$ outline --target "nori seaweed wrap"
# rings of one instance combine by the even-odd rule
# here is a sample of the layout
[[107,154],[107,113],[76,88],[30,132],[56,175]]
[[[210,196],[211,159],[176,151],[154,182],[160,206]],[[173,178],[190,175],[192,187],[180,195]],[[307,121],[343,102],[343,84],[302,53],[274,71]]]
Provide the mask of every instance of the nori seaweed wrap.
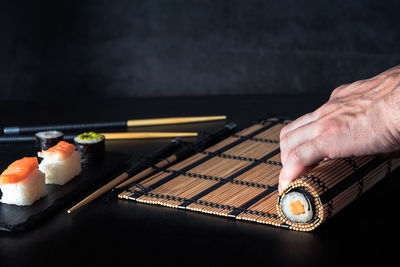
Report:
[[92,132],[86,132],[88,133],[83,133],[75,137],[74,140],[77,150],[81,152],[81,163],[86,164],[95,163],[103,160],[105,152],[105,138],[103,135]]
[[46,150],[56,145],[58,142],[63,140],[64,135],[62,132],[58,131],[43,131],[35,134],[35,140],[37,152],[38,151]]

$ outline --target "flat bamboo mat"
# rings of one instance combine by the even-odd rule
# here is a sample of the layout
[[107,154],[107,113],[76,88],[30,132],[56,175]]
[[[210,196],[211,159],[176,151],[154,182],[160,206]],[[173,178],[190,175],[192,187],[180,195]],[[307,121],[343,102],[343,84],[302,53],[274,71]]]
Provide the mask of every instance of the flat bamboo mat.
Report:
[[[276,118],[269,118],[236,133],[216,144],[190,157],[167,168],[158,169],[158,172],[140,182],[129,185],[118,197],[122,199],[134,200],[140,202],[190,210],[198,212],[230,217],[240,220],[245,220],[303,231],[309,231],[314,229],[324,221],[346,206],[400,165],[400,160],[384,160],[373,156],[323,161],[306,175],[296,179],[280,197],[277,188],[279,175],[282,165],[280,160],[279,135],[283,126],[289,122]],[[284,217],[280,209],[281,196],[296,188],[301,188],[313,197],[315,208],[314,218],[308,223],[292,223]]]

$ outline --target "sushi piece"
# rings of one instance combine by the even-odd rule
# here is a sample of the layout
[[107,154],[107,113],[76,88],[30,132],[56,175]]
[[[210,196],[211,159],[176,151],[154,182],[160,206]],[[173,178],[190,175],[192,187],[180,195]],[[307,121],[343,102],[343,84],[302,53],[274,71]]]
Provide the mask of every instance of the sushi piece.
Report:
[[104,158],[105,150],[105,138],[103,135],[92,132],[86,132],[88,133],[83,133],[75,137],[74,139],[77,149],[77,150],[81,152],[81,160],[83,164],[91,163],[95,163],[100,161]]
[[43,158],[42,162],[39,165],[39,170],[45,173],[45,178],[46,184],[56,184],[63,185],[79,174],[81,171],[81,156],[80,152],[75,150],[75,146],[74,145],[64,141],[60,141],[58,144],[52,147],[45,151],[38,152],[39,157]]
[[292,222],[299,223],[306,223],[312,220],[314,214],[314,210],[313,206],[309,197],[301,192],[296,191],[292,191],[283,196],[281,203],[281,208],[282,212],[287,219]]
[[20,206],[27,205],[32,205],[37,200],[46,195],[45,182],[45,174],[38,169],[38,161],[36,157],[25,157],[15,161],[0,175],[0,189],[2,192],[1,203],[20,205]]
[[63,140],[63,138],[64,134],[62,132],[58,131],[43,131],[35,134],[35,138],[37,151],[47,150],[48,149],[56,145],[58,142]]

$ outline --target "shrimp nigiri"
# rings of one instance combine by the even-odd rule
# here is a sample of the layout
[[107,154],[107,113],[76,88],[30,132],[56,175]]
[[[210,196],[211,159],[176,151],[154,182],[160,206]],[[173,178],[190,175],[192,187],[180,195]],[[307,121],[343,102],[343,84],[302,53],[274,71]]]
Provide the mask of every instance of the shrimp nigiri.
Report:
[[45,175],[38,168],[38,161],[36,157],[26,157],[13,162],[0,176],[0,188],[2,192],[1,201],[2,203],[19,205],[32,205],[37,200],[46,195],[45,184]]
[[58,144],[52,147],[45,151],[38,152],[38,156],[43,159],[39,166],[39,170],[45,173],[46,180],[46,184],[56,184],[63,185],[79,174],[81,171],[81,156],[80,152],[75,150],[75,145],[69,143],[61,140]]

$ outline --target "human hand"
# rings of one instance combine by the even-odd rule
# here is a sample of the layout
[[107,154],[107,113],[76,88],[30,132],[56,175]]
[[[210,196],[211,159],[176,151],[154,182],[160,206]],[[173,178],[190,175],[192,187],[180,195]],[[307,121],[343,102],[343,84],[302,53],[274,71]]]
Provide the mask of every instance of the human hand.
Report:
[[330,159],[374,154],[391,153],[400,150],[400,65],[369,79],[359,81],[349,84],[342,85],[333,91],[328,101],[318,109],[299,118],[286,126],[281,130],[280,137],[281,160],[283,166],[279,178],[279,191],[281,192],[289,183],[309,170],[317,163],[326,158]]

